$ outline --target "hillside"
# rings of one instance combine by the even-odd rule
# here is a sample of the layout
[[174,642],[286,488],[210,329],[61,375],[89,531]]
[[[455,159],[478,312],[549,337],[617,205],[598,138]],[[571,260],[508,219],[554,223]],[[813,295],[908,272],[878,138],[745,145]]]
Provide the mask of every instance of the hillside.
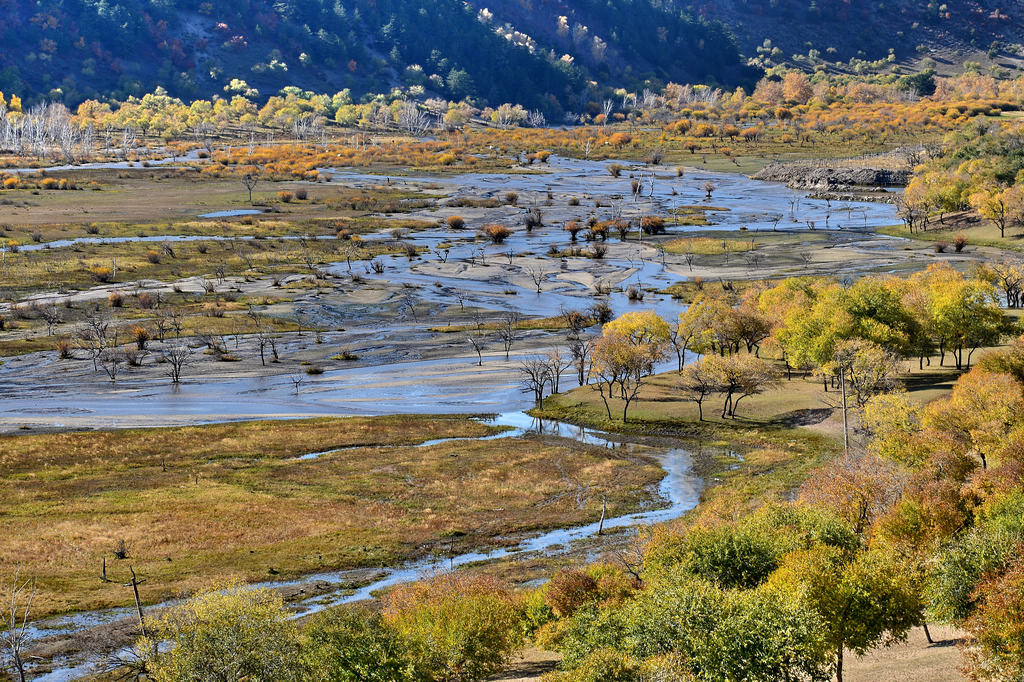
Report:
[[1024,24],[1024,5],[1010,0],[947,0],[943,2],[924,0],[888,0],[884,2],[868,2],[845,0],[674,0],[674,8],[709,20],[722,22],[733,31],[745,56],[754,58],[770,56],[770,63],[784,62],[810,68],[825,62],[845,62],[848,68],[850,60],[884,60],[892,49],[897,61],[915,63],[924,58],[934,58],[938,72],[960,72],[966,59],[981,61],[982,65],[1006,69],[1019,68]]
[[[32,101],[48,94],[73,105],[87,97],[139,95],[161,85],[177,97],[204,97],[230,90],[270,95],[288,84],[327,93],[349,88],[356,97],[401,86],[457,100],[469,95],[491,105],[511,100],[559,118],[564,110],[579,111],[591,81],[610,86],[643,87],[644,79],[719,82],[730,86],[756,79],[756,72],[746,67],[727,31],[721,25],[662,10],[649,0],[630,0],[607,4],[591,0],[569,2],[495,3],[491,9],[471,7],[460,0],[181,0],[68,0],[60,4],[41,0],[0,0],[5,21],[0,26],[0,90],[21,93]],[[516,34],[505,25],[511,19],[524,33]],[[559,27],[559,16],[570,17],[564,29]]]

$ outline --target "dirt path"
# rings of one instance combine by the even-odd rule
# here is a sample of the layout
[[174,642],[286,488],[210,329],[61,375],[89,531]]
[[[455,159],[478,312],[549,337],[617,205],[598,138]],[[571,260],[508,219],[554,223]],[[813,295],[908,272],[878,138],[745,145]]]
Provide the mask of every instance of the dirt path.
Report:
[[[906,643],[874,651],[863,657],[848,654],[844,670],[844,682],[961,682],[967,679],[960,670],[961,656],[957,645],[962,633],[950,627],[932,626],[931,631],[935,643],[929,646],[922,630],[916,629],[911,632]],[[505,671],[489,679],[495,682],[524,682],[541,679],[543,675],[554,670],[561,658],[558,654],[534,648],[523,650],[507,667]]]

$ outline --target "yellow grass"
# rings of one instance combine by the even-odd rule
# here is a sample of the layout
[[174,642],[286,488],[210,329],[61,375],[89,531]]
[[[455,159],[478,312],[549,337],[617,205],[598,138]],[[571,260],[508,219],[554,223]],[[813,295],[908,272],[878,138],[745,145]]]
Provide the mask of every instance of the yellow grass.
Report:
[[[495,430],[462,417],[395,417],[256,422],[183,428],[2,437],[0,441],[0,511],[5,530],[0,536],[0,566],[19,564],[39,583],[34,615],[127,604],[131,595],[120,585],[99,580],[104,557],[112,580],[124,580],[130,565],[147,580],[142,597],[151,602],[192,590],[213,579],[233,577],[256,581],[335,569],[381,566],[447,549],[446,537],[455,531],[467,534],[457,549],[507,541],[509,534],[594,521],[600,516],[601,495],[608,494],[609,514],[634,509],[648,499],[647,486],[660,479],[660,468],[611,451],[573,448],[532,439],[462,440],[421,447],[410,445],[438,438],[482,436]],[[129,559],[116,560],[112,551],[122,538],[129,545]],[[336,448],[346,448],[303,462],[293,457]]]

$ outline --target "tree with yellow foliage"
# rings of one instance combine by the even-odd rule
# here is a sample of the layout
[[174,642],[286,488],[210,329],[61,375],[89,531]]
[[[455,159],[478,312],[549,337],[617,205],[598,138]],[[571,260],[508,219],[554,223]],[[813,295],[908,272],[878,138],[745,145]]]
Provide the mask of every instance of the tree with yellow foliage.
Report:
[[593,386],[600,394],[609,419],[613,419],[609,402],[616,397],[623,402],[622,419],[627,422],[629,406],[636,398],[645,380],[653,371],[654,365],[665,357],[671,336],[671,330],[667,322],[652,311],[628,313],[605,325],[602,336],[595,344],[592,356],[591,372],[595,380]]
[[798,104],[805,104],[810,100],[813,95],[813,89],[808,78],[803,72],[797,71],[790,71],[784,76],[782,88],[783,97],[786,101]]

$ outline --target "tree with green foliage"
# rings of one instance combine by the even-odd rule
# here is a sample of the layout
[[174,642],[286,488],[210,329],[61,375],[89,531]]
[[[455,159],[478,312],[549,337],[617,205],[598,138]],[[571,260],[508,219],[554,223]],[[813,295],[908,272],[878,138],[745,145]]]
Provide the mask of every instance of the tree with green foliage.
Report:
[[820,617],[822,635],[834,654],[837,682],[843,681],[844,652],[848,649],[859,656],[880,645],[902,641],[911,627],[918,624],[921,605],[919,596],[900,566],[878,552],[852,554],[828,547],[821,547],[792,553],[768,583],[785,593],[800,594]]
[[[300,635],[280,597],[270,590],[245,588],[237,585],[228,586],[203,592],[168,610],[154,624],[154,638],[168,642],[149,662],[150,675],[158,682],[235,682],[244,679],[254,682],[286,682],[290,680],[301,680]],[[154,647],[144,644],[139,649],[147,652]]]
[[398,587],[385,598],[384,621],[407,643],[418,679],[460,681],[481,680],[498,671],[516,649],[520,639],[520,610],[512,594],[505,585],[493,578],[447,574],[436,578]]
[[406,645],[394,630],[386,624],[380,614],[357,608],[338,608],[325,611],[313,617],[304,629],[302,643],[302,658],[307,682],[413,682],[415,667]]

